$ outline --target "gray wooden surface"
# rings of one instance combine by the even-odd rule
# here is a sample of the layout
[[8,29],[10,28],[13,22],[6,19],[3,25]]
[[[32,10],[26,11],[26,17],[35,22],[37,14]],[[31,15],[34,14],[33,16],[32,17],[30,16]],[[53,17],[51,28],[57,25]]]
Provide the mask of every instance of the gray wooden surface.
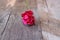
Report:
[[[26,3],[25,3],[25,0],[9,0],[9,1],[7,0],[4,1],[4,0],[2,0],[1,6],[0,7],[2,7],[2,8],[0,8],[2,10],[0,11],[0,40],[42,40],[43,37],[42,37],[42,31],[40,26],[40,22],[39,19],[41,18],[38,16],[37,8],[36,8],[36,0],[29,0],[28,2],[29,2],[29,5],[33,12],[34,12],[34,15],[36,20],[36,25],[30,26],[31,27],[27,26],[22,23],[21,14],[23,12],[26,11],[27,8],[26,8]],[[5,4],[4,5],[2,5],[3,2],[5,2]],[[23,11],[23,10],[25,10]],[[5,1],[6,1],[6,2]],[[5,6],[4,6],[5,5]],[[35,9],[36,8],[36,9]]]
[[[6,12],[8,12],[8,13],[6,13],[6,15],[7,17],[3,17],[4,19],[1,20],[0,21],[5,20],[4,22],[0,22],[0,26],[1,28],[0,28],[0,40],[42,40],[42,31],[39,24],[40,22],[39,22],[39,16],[37,16],[38,14],[37,14],[37,10],[36,9],[33,9],[34,15],[36,20],[36,25],[34,25],[29,27],[29,26],[23,25],[23,23],[22,24],[21,13],[18,14],[18,12],[12,12],[12,11],[9,11],[9,12],[7,11]],[[1,26],[1,23],[3,26]],[[5,21],[7,21],[5,22]],[[5,12],[4,13],[5,13]],[[4,14],[5,15],[5,14]],[[8,14],[8,15],[7,15]],[[2,30],[2,31],[1,31]]]

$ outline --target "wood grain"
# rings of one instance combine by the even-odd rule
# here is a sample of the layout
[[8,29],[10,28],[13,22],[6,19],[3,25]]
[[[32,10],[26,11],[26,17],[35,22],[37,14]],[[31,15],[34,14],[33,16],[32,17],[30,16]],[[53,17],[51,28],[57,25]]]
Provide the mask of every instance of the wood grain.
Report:
[[[11,14],[8,22],[8,21],[5,29],[1,37],[1,39],[0,40],[42,40],[44,38],[42,37],[42,31],[39,24],[40,22],[39,22],[40,20],[39,20],[39,17],[37,13],[39,13],[37,12],[37,8],[36,8],[36,0],[33,0],[33,1],[35,1],[35,2],[31,3],[32,2],[32,0],[31,1],[29,1],[29,4],[31,8],[30,8],[34,12],[34,15],[36,19],[36,24],[32,26],[27,26],[27,25],[25,25],[22,23],[22,18],[21,17],[22,12],[26,11],[28,9],[26,8],[25,1],[23,1],[21,2],[21,1],[16,0],[16,1],[10,12]],[[31,6],[31,5],[33,5]],[[31,4],[30,4],[31,3]]]
[[[41,35],[42,30],[41,32],[40,29],[38,26],[38,22],[37,20],[36,25],[30,26],[23,25],[21,18],[22,17],[17,15],[17,13],[14,17],[14,15],[10,17],[10,20],[7,25],[7,27],[5,31],[1,40],[42,40],[42,33]],[[14,21],[11,21],[12,19],[12,17]],[[35,14],[36,16],[36,11]],[[10,24],[11,22],[11,26]]]

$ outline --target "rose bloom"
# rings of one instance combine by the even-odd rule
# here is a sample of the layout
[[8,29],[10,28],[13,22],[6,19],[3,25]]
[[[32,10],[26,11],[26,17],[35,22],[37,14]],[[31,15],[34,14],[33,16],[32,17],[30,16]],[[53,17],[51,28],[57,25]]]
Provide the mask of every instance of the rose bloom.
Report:
[[22,20],[25,25],[34,25],[35,23],[35,19],[33,15],[33,12],[31,10],[27,10],[29,11],[24,11],[26,12],[22,13]]

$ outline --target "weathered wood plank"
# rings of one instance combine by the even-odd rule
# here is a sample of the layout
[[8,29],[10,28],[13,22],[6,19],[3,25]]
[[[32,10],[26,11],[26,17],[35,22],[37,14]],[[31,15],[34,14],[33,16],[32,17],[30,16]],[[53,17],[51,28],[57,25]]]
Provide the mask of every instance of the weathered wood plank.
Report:
[[[32,26],[28,27],[30,26],[27,26],[23,25],[21,18],[22,17],[17,15],[17,14],[12,18],[16,18],[12,20],[16,20],[14,22],[10,21],[8,21],[14,24],[9,25],[8,23],[6,30],[4,34],[5,34],[2,38],[2,40],[42,40],[42,36],[41,32],[42,32],[39,27],[41,26],[38,26],[38,20],[37,20],[39,16],[36,16],[39,14],[35,14],[38,12],[34,11],[36,18],[36,25]],[[11,19],[10,18],[10,20],[11,20]],[[8,29],[8,27],[9,27],[9,28]]]
[[[59,4],[60,0],[56,0],[56,4],[55,2],[52,2],[55,0],[51,1],[53,0],[46,0],[46,3],[48,4],[46,4],[48,8],[48,13],[47,11],[48,15],[46,15],[46,12],[45,15],[46,16],[48,17],[44,18],[46,17],[42,18],[44,17],[40,18],[42,19],[42,26],[43,24],[42,29],[49,32],[58,36],[60,36],[60,30],[59,32],[60,28],[59,30],[60,26],[60,17],[59,19],[60,15],[59,17],[60,12],[59,8],[60,10],[59,6],[60,8]],[[43,14],[42,16],[44,16]],[[56,7],[56,5],[57,5],[57,6]],[[50,14],[52,15],[49,15]],[[47,20],[47,21],[46,22],[46,20]],[[45,24],[47,25],[44,25]]]
[[38,4],[38,11],[40,15],[40,17],[41,25],[43,33],[43,37],[45,37],[45,40],[60,40],[60,0],[38,0],[37,4],[38,2],[37,6]]
[[[15,17],[13,16],[15,15],[11,15],[7,24],[3,34],[1,37],[1,40],[5,40],[9,40],[9,36],[8,36],[10,31],[9,31],[11,27],[11,25],[13,25]],[[5,38],[6,38],[7,39],[5,39]]]
[[0,14],[0,39],[2,35],[6,26],[7,22],[10,12],[9,11],[5,11],[1,13]]
[[[24,9],[24,12],[27,8],[26,9],[26,5],[25,1],[21,0],[23,1],[21,2],[18,0],[16,0],[16,2],[15,0],[13,4],[11,1],[11,5],[14,4],[11,11],[11,15],[5,30],[1,38],[1,40],[42,40],[42,31],[40,27],[41,26],[37,24],[41,23],[39,22],[39,18],[40,18],[37,13],[38,13],[37,10],[36,5],[36,0],[30,0],[29,0],[29,4],[31,8],[34,13],[34,15],[36,19],[36,25],[31,26],[31,27],[23,25],[21,18],[21,14],[23,11]],[[31,2],[33,1],[33,3]],[[36,9],[34,9],[35,7]],[[34,3],[34,1],[35,1],[35,2]],[[31,5],[32,5],[32,6],[31,7]]]

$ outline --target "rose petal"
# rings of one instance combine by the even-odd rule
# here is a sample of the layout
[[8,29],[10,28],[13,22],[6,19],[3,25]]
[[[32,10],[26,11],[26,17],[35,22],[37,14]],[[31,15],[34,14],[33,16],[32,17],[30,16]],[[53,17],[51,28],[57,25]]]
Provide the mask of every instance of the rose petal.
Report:
[[30,10],[28,11],[25,12],[25,13],[30,16],[34,15],[32,14],[34,13]]
[[22,20],[25,25],[27,24],[25,20]]
[[25,14],[24,19],[28,19],[28,16],[26,15]]

